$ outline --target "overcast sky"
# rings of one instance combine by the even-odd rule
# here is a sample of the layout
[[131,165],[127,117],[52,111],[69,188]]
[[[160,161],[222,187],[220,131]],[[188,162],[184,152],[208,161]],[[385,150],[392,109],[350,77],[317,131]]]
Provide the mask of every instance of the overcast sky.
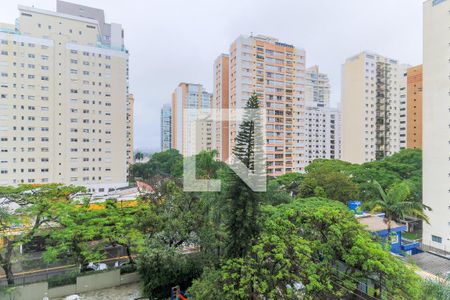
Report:
[[[130,91],[135,94],[135,148],[159,151],[160,139],[160,108],[163,103],[170,101],[171,93],[179,82],[201,83],[212,93],[213,67],[214,59],[221,53],[227,53],[230,45],[240,34],[261,34],[275,37],[284,42],[306,50],[306,66],[318,64],[322,72],[329,74],[332,87],[332,102],[335,106],[340,100],[340,79],[341,65],[347,58],[364,50],[375,52],[412,65],[422,64],[422,0],[233,0],[73,0],[77,3],[104,9],[107,22],[121,23],[125,31],[125,43],[130,52]],[[56,0],[9,0],[1,2],[0,22],[13,23],[18,14],[17,5],[22,4],[50,10],[56,10]]]

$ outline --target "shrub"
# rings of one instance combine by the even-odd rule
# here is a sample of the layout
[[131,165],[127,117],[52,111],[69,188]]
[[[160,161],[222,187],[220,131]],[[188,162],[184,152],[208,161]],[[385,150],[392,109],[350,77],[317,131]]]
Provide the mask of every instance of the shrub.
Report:
[[151,298],[164,299],[168,298],[172,287],[179,286],[182,290],[186,290],[192,283],[193,279],[200,277],[203,268],[199,254],[179,254],[175,249],[161,248],[151,249],[139,258],[138,269],[143,285],[143,295]]
[[120,267],[120,274],[127,274],[132,273],[137,271],[137,267],[136,264],[127,264]]
[[56,275],[48,278],[48,287],[51,288],[68,285],[72,284],[76,284],[76,279],[79,274],[78,272],[73,272],[69,273],[60,275]]

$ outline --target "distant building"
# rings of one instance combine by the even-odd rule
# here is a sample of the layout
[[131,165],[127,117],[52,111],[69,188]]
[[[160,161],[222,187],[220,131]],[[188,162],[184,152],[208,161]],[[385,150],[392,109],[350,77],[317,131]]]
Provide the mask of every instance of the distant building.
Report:
[[[194,122],[195,115],[199,113],[204,109],[212,109],[212,94],[206,92],[201,84],[184,83],[180,83],[173,93],[172,98],[172,148],[176,149],[184,156],[191,156],[196,154],[203,150],[213,150],[215,146],[213,138],[213,123],[211,119],[202,121]],[[192,126],[196,126],[195,131]],[[191,135],[195,132],[195,136]]]
[[[305,51],[292,45],[278,41],[278,39],[261,35],[251,36],[241,35],[231,44],[229,57],[223,56],[217,60],[215,65],[218,69],[221,63],[225,66],[228,57],[229,65],[229,99],[221,102],[216,101],[215,105],[222,105],[218,108],[228,105],[232,112],[237,109],[244,109],[249,98],[255,92],[266,113],[266,148],[267,172],[269,176],[278,176],[288,172],[303,171],[305,166],[305,149],[304,145],[305,133],[302,129],[304,125],[304,97]],[[221,147],[233,148],[239,128],[239,122],[229,122],[229,146],[225,141]],[[214,95],[218,96],[222,93],[224,100],[227,96],[223,92],[224,85],[219,85],[216,80]],[[226,76],[226,72],[218,73],[215,68],[216,73]],[[218,81],[220,76],[215,76]]]
[[449,34],[450,22],[450,0],[429,0],[424,3],[423,41],[424,45],[423,50],[423,137],[422,141],[423,155],[423,203],[431,207],[432,211],[427,213],[431,224],[423,223],[423,244],[432,250],[441,252],[450,255],[450,120],[450,74],[449,51],[450,38]]
[[229,88],[229,55],[225,54],[221,54],[214,62],[214,83],[213,104],[213,108],[217,108],[216,113],[218,114],[214,123],[215,141],[216,149],[218,152],[218,158],[223,161],[226,161],[229,157],[231,151],[230,146],[229,118],[228,111],[230,107]]
[[308,164],[315,160],[320,158],[325,159],[340,159],[340,113],[338,109],[330,107],[330,83],[327,75],[319,72],[319,66],[314,66],[305,70],[305,117],[304,121],[305,135],[305,163]]
[[316,65],[306,69],[305,76],[305,99],[306,105],[310,106],[323,107],[328,107],[330,100],[330,92],[331,88],[328,76],[326,74],[319,72],[319,66]]
[[172,148],[172,108],[170,104],[164,104],[161,110],[161,151],[165,151],[168,150]]
[[20,14],[15,24],[0,24],[0,185],[17,185],[23,183],[59,183],[85,186],[91,192],[104,192],[128,185],[127,178],[127,163],[130,157],[132,130],[129,123],[132,118],[128,99],[128,52],[125,48],[123,28],[120,24],[106,23],[103,10],[57,0],[57,12],[19,5]]
[[408,69],[407,72],[407,111],[406,109],[407,118],[406,122],[407,126],[407,139],[406,146],[407,148],[420,149],[422,148],[422,115],[423,83],[422,64]]
[[342,159],[354,163],[362,163],[384,158],[397,152],[401,149],[401,135],[405,135],[405,126],[401,126],[400,121],[401,115],[405,114],[403,109],[406,103],[400,96],[405,93],[407,65],[398,63],[398,61],[368,52],[363,52],[346,60],[342,69]]

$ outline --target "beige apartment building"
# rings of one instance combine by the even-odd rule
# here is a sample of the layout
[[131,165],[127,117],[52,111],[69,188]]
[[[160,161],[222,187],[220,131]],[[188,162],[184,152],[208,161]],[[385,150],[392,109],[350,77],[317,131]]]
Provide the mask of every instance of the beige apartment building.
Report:
[[[274,38],[260,35],[254,36],[240,35],[232,44],[230,48],[229,61],[229,89],[228,100],[225,100],[224,85],[222,81],[225,74],[221,65],[225,65],[223,55],[216,60],[215,68],[216,74],[222,74],[215,76],[215,89],[214,94],[219,101],[214,102],[222,108],[226,102],[232,111],[236,109],[245,108],[248,99],[254,92],[259,97],[261,107],[265,108],[266,116],[265,125],[267,168],[268,175],[275,176],[285,174],[286,172],[303,171],[305,166],[304,123],[304,99],[305,51],[288,44],[280,42]],[[228,146],[229,154],[233,146],[239,125],[235,122],[229,122],[229,137],[222,147]]]
[[[178,150],[185,157],[191,156],[197,154],[203,150],[211,150],[215,149],[213,124],[210,113],[204,118],[201,116],[202,112],[208,112],[212,107],[212,103],[213,95],[205,91],[201,84],[184,83],[180,83],[172,94],[172,122],[171,147]],[[196,121],[199,117],[205,119]]]
[[449,51],[450,37],[449,33],[450,23],[450,0],[429,0],[424,3],[424,12],[423,67],[423,138],[422,142],[423,152],[423,203],[431,207],[433,211],[427,212],[431,224],[424,223],[422,241],[424,247],[428,247],[448,255],[450,254],[450,145],[450,74]]
[[0,185],[15,185],[23,183],[48,183],[52,182],[85,186],[93,192],[103,192],[127,185],[127,156],[131,143],[132,133],[130,119],[132,112],[128,98],[128,53],[124,46],[122,25],[105,23],[104,14],[101,10],[61,1],[57,1],[57,12],[43,10],[32,7],[19,6],[20,14],[15,24],[0,24]]
[[401,64],[396,60],[372,53],[362,52],[346,60],[342,68],[342,159],[354,163],[362,163],[380,159],[398,152],[401,148],[401,137],[405,135],[405,127],[399,122],[405,114],[403,107],[407,104],[404,98],[406,86],[406,74],[407,65]]
[[407,107],[406,111],[407,117],[406,123],[407,125],[407,139],[406,148],[421,149],[422,147],[422,110],[423,88],[423,69],[422,64],[418,66],[412,67],[407,70]]
[[129,94],[127,98],[127,115],[126,120],[127,118],[127,170],[130,165],[134,163],[134,148],[133,150],[134,144],[134,103],[135,99],[133,94]]
[[214,112],[217,114],[216,119],[214,122],[215,144],[219,160],[225,161],[229,158],[230,152],[230,144],[229,121],[228,109],[230,108],[229,97],[229,55],[225,54],[221,54],[214,62],[214,81],[213,104],[213,108],[219,108]]

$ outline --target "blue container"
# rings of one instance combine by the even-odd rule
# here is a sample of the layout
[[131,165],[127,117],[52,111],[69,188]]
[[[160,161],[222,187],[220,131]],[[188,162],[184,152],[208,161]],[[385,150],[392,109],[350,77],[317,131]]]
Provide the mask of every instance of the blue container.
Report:
[[354,214],[358,215],[362,215],[364,213],[363,209],[362,211],[361,202],[356,200],[350,200],[348,203],[348,208],[354,212]]

